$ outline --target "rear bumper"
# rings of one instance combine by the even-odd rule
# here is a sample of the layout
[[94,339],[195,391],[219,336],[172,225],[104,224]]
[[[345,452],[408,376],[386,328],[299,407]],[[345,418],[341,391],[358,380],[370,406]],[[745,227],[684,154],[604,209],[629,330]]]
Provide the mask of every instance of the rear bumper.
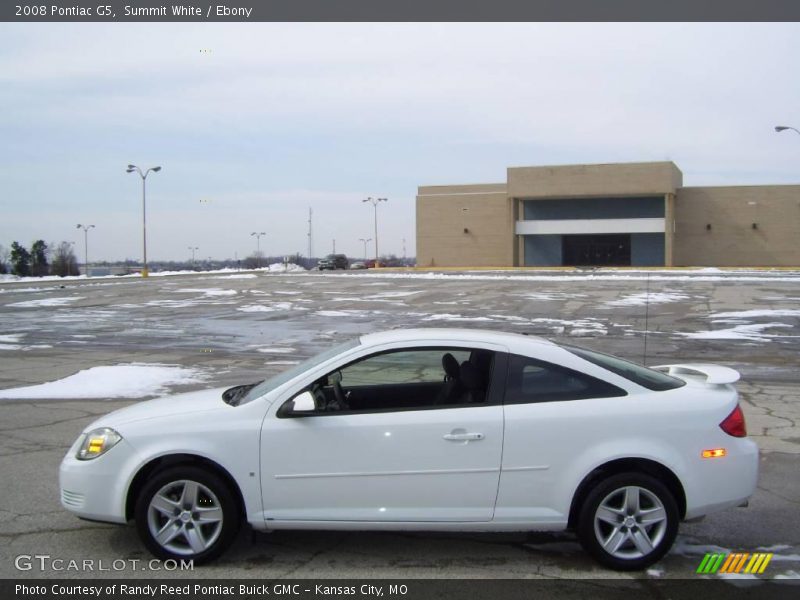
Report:
[[728,452],[726,457],[710,459],[697,458],[698,463],[694,476],[687,484],[685,489],[687,504],[685,519],[693,519],[728,508],[746,505],[756,489],[758,476],[759,454],[757,445],[750,439],[730,439],[734,441],[725,445]]

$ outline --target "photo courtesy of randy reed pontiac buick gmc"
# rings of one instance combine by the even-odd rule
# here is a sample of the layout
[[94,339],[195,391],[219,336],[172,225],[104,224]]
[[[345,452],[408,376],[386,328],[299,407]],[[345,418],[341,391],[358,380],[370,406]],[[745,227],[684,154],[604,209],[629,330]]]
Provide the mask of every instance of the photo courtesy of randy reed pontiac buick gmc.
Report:
[[705,364],[682,364],[648,368],[615,357],[530,336],[481,330],[430,328],[369,334],[331,349],[265,381],[141,402],[100,418],[85,429],[63,459],[60,470],[61,505],[83,518],[120,523],[133,520],[144,544],[157,558],[208,561],[222,554],[245,519],[257,530],[293,529],[494,531],[573,530],[585,549],[604,566],[621,570],[641,569],[660,559],[674,542],[680,521],[746,503],[757,485],[758,447],[748,438],[735,384],[740,374],[729,368]]

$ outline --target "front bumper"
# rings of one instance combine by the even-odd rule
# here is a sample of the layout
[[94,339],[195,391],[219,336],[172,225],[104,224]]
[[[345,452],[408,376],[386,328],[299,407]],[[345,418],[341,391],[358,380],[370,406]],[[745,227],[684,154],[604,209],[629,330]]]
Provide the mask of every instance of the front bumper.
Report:
[[105,454],[92,460],[84,461],[75,458],[80,440],[72,446],[60,464],[59,477],[60,497],[62,506],[67,510],[83,518],[116,523],[126,523],[126,496],[132,473],[139,462],[135,450],[123,439]]

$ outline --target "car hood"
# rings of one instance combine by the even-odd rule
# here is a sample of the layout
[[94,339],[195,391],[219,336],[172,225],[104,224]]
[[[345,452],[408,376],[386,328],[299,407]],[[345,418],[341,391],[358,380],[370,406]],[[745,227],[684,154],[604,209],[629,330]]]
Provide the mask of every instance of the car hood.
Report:
[[109,427],[113,428],[134,422],[160,418],[181,414],[182,415],[194,414],[228,408],[233,408],[223,402],[222,395],[227,388],[216,388],[171,396],[137,403],[110,413],[102,417],[90,425],[87,430],[99,427]]

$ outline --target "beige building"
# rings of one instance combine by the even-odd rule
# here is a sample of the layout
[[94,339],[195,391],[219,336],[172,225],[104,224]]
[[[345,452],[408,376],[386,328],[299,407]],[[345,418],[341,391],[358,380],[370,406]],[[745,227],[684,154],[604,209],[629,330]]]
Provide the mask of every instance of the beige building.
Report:
[[682,173],[673,162],[636,163],[508,168],[506,183],[419,187],[417,198],[417,265],[422,267],[475,266],[800,266],[800,185],[697,187],[682,187]]

